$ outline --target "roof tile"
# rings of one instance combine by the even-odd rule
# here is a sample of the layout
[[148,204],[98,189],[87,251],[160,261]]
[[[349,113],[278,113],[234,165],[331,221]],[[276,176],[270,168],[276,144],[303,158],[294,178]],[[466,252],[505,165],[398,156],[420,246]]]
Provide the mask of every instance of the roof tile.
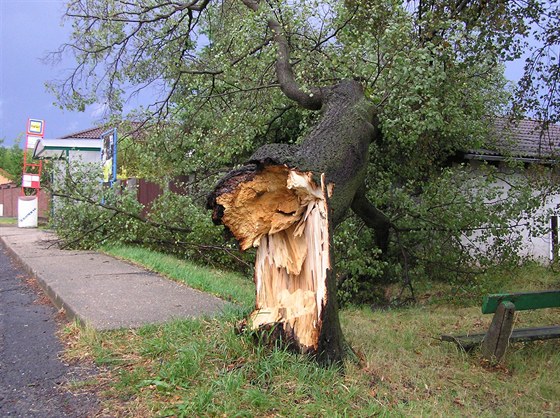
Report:
[[481,155],[506,156],[521,158],[533,158],[537,159],[544,158],[550,159],[560,157],[560,125],[551,125],[545,126],[539,121],[529,119],[515,120],[511,120],[507,118],[497,118],[494,123],[494,129],[492,134],[484,149],[477,149],[475,153]]

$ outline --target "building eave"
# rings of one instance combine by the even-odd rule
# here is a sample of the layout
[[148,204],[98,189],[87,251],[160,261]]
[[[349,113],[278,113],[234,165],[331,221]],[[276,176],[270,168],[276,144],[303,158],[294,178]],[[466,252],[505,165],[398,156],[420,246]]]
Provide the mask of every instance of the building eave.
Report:
[[515,157],[511,156],[506,157],[502,155],[479,154],[475,153],[466,153],[463,158],[470,160],[495,161],[516,161],[525,163],[544,164],[556,164],[560,161],[554,159],[546,158],[527,157],[519,156]]

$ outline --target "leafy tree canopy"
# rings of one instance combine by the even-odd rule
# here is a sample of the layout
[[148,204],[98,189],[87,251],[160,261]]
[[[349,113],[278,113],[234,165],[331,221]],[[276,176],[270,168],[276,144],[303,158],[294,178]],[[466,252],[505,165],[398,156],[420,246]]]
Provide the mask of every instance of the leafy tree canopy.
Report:
[[0,140],[0,167],[7,172],[16,183],[21,182],[21,178],[23,159],[23,152],[16,143],[11,148],[6,148],[2,146],[3,142],[4,141]]
[[[164,149],[172,157],[171,166],[177,167],[176,157],[182,161],[182,170],[187,171],[209,157],[219,165],[240,161],[260,143],[298,141],[315,116],[297,109],[281,90],[275,69],[277,43],[268,22],[273,18],[286,38],[295,77],[303,89],[334,84],[338,80],[348,78],[361,79],[372,101],[377,105],[385,139],[383,153],[392,162],[396,154],[412,162],[414,172],[418,165],[430,167],[435,159],[465,144],[466,139],[476,142],[484,132],[484,117],[504,111],[510,97],[502,72],[504,62],[518,57],[528,49],[527,39],[531,34],[541,45],[530,50],[533,54],[527,64],[527,73],[517,93],[516,108],[554,118],[558,93],[552,82],[558,77],[552,49],[557,45],[558,12],[555,2],[531,1],[396,1],[378,2],[351,0],[341,1],[274,1],[260,4],[252,1],[165,1],[75,0],[68,3],[67,16],[74,28],[72,40],[60,49],[74,54],[78,66],[64,81],[52,83],[62,105],[76,110],[96,101],[105,101],[117,114],[132,87],[137,91],[148,88],[161,92],[159,99],[148,107],[144,115],[182,125],[173,139],[166,135],[155,146],[154,153]],[[547,102],[537,97],[546,93]]]
[[[410,267],[409,258],[400,255],[440,234],[440,248],[423,251],[432,258],[449,246],[450,238],[481,227],[485,202],[497,193],[491,189],[487,195],[463,193],[469,175],[460,183],[442,163],[459,150],[474,149],[483,143],[494,115],[505,114],[508,109],[558,121],[557,57],[559,12],[557,1],[526,0],[506,1],[461,0],[316,1],[200,0],[183,1],[145,0],[137,3],[121,0],[73,0],[68,3],[66,16],[73,26],[73,38],[58,51],[75,55],[76,67],[63,81],[50,83],[61,105],[75,110],[97,101],[104,101],[118,118],[128,92],[148,89],[161,93],[154,102],[131,117],[148,121],[154,132],[146,141],[129,140],[125,148],[134,167],[127,171],[154,178],[196,173],[199,179],[213,183],[213,174],[243,162],[259,145],[272,142],[290,144],[299,142],[318,119],[316,101],[323,86],[331,86],[344,79],[360,80],[375,107],[382,140],[372,144],[367,184],[370,203],[385,213],[397,235],[402,269]],[[517,88],[508,84],[503,75],[504,63],[529,53],[523,80]],[[501,206],[503,213],[525,215],[532,195],[519,191],[517,207]],[[340,242],[362,230],[362,221],[351,218],[339,228]],[[377,273],[381,266],[353,264],[346,268],[356,276]],[[365,235],[361,249],[348,242],[349,253],[369,251],[367,259],[379,259]],[[465,261],[460,257],[453,259],[458,266]],[[430,230],[431,238],[420,232]]]

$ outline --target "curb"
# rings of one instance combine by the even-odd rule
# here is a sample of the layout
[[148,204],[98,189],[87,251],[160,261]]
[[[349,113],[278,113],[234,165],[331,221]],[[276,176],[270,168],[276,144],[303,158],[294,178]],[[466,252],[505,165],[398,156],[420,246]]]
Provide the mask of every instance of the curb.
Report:
[[62,300],[59,296],[46,282],[37,272],[33,270],[13,248],[6,242],[2,236],[0,236],[0,242],[14,261],[27,273],[36,280],[49,299],[58,310],[63,310],[69,322],[76,321],[85,326],[88,325],[86,321],[79,317],[79,315],[67,304]]

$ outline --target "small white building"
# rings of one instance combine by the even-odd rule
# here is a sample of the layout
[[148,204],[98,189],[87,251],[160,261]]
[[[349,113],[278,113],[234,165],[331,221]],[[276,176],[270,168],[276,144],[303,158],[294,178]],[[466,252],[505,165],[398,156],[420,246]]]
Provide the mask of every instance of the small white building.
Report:
[[[100,183],[102,178],[102,167],[101,154],[102,142],[101,135],[107,129],[101,128],[95,128],[62,137],[54,139],[42,138],[38,140],[33,151],[33,159],[50,160],[52,165],[51,182],[53,189],[58,189],[63,190],[65,182],[72,174],[76,174],[85,170],[98,176]],[[51,210],[52,214],[56,213],[57,201],[57,196],[51,196]]]
[[[503,175],[498,184],[504,191],[505,198],[511,186],[518,179],[525,175],[529,168],[535,165],[544,165],[550,167],[554,167],[560,163],[560,125],[550,125],[544,129],[540,122],[528,119],[513,121],[504,118],[500,118],[495,121],[495,132],[489,141],[486,148],[469,151],[462,156],[472,168],[478,169],[484,162],[497,166]],[[521,255],[543,262],[547,262],[556,259],[559,255],[559,232],[560,194],[554,193],[547,196],[537,214],[549,216],[549,224],[545,231],[536,235],[529,233],[528,229],[520,229],[525,245]],[[518,163],[513,167],[507,163],[512,161]]]
[[50,159],[72,161],[93,162],[97,162],[101,161],[102,135],[108,130],[108,126],[101,126],[80,131],[54,139],[42,139],[38,141],[35,147],[33,157],[41,159]]

